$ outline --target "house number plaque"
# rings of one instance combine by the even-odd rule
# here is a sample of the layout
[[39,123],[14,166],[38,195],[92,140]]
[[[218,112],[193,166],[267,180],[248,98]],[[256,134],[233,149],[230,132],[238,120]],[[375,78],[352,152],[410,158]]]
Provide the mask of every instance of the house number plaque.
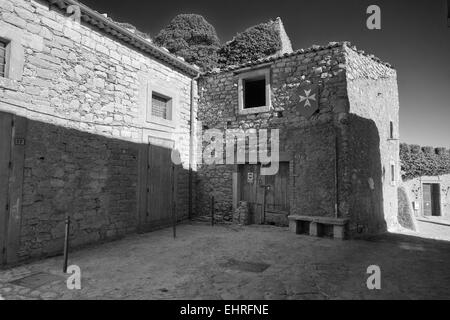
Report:
[[248,178],[247,180],[249,184],[253,184],[254,182],[254,173],[248,173]]
[[24,138],[16,138],[14,141],[15,145],[18,146],[24,146],[26,143]]

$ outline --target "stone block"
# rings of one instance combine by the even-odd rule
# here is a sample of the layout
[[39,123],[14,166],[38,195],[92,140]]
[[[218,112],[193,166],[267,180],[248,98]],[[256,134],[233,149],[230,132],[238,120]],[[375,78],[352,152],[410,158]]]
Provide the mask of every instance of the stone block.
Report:
[[346,236],[346,226],[344,225],[334,225],[333,228],[333,235],[334,239],[339,240],[345,240]]
[[235,212],[233,216],[233,222],[234,224],[243,225],[249,225],[250,223],[250,214],[248,204],[247,202],[240,202],[238,207]]
[[320,227],[318,223],[314,222],[311,222],[310,225],[310,236],[317,237],[319,236]]
[[299,234],[299,224],[297,220],[289,220],[289,228],[290,232],[297,234]]
[[9,11],[9,12],[13,11],[14,7],[11,2],[4,0],[0,0],[0,7],[2,10],[3,11]]

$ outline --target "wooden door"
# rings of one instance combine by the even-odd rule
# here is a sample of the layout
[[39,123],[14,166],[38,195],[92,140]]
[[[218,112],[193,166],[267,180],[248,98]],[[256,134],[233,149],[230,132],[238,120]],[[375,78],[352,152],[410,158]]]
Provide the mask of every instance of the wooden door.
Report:
[[241,201],[245,201],[249,204],[250,217],[251,215],[250,222],[252,224],[262,224],[264,220],[264,183],[263,179],[260,175],[260,165],[242,165],[240,169],[240,179]]
[[289,189],[289,163],[283,162],[278,165],[280,165],[279,170],[277,175],[267,176],[265,177],[266,193],[266,202],[265,223],[286,226],[289,224],[288,218],[290,210],[289,195],[288,191]]
[[174,186],[175,176],[174,178],[175,169],[171,157],[171,149],[158,146],[149,145],[148,162],[147,193],[147,210],[145,222],[148,226],[155,228],[169,226],[172,222],[174,206]]
[[9,184],[10,170],[11,152],[12,130],[12,117],[11,115],[0,112],[0,265],[6,263],[6,251],[8,223],[9,209],[8,201],[9,195]]
[[432,216],[432,185],[430,184],[424,184],[423,187],[423,207],[424,205],[423,212],[424,216]]
[[271,176],[261,176],[261,165],[243,165],[240,169],[240,179],[241,201],[247,201],[249,204],[250,213],[252,217],[251,223],[256,224],[272,224],[286,226],[288,225],[288,216],[290,211],[288,191],[289,189],[289,163],[280,163],[280,168],[278,174]]
[[423,207],[424,205],[423,212],[424,216],[440,216],[440,189],[439,184],[424,184],[423,187]]

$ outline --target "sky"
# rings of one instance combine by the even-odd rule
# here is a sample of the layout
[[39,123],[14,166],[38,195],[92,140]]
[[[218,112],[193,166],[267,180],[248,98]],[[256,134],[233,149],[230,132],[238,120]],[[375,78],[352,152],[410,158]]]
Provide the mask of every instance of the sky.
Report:
[[[193,1],[181,0],[150,1],[146,0],[81,0],[84,4],[121,22],[129,22],[153,37],[179,13],[194,13],[203,15],[215,28],[222,42],[230,41],[236,33],[256,24],[281,17],[295,49],[306,48],[314,44],[322,45],[332,41],[350,41],[360,49],[375,55],[384,61],[391,63],[397,69],[398,75],[400,102],[400,131],[402,142],[431,146],[450,148],[450,28],[447,23],[447,0],[381,0],[377,1],[357,0],[282,0],[275,1],[258,0],[197,0]],[[369,16],[366,12],[368,5],[378,5],[381,9],[381,30],[367,30],[366,21]]]

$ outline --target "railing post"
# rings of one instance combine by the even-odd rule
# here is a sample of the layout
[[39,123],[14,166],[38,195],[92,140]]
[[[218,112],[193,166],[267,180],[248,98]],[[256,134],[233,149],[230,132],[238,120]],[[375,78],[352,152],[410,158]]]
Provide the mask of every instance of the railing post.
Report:
[[214,228],[215,222],[215,198],[216,197],[212,196],[211,201],[211,223]]
[[63,272],[66,273],[67,273],[68,265],[69,245],[70,227],[71,220],[69,215],[66,220],[65,233],[64,253],[64,261]]

